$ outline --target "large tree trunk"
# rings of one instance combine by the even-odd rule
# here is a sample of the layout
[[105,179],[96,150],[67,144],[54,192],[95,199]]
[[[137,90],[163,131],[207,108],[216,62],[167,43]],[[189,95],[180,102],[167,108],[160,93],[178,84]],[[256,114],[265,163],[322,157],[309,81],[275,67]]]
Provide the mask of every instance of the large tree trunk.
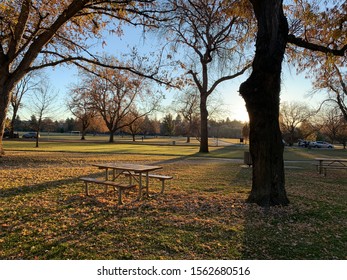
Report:
[[[3,142],[3,137],[5,126],[6,116],[8,105],[8,96],[1,93],[0,96],[0,156],[4,155]],[[2,91],[4,91],[3,89]]]
[[112,131],[110,131],[109,139],[109,143],[114,143],[114,132]]
[[3,74],[3,71],[0,71],[0,156],[4,155],[5,153],[3,147],[3,135],[5,127],[6,117],[9,106],[11,95],[11,91],[14,86],[14,83],[8,79],[6,74]]
[[201,126],[201,136],[200,134],[201,139],[200,144],[200,150],[199,152],[203,153],[207,153],[209,152],[208,145],[208,119],[207,100],[207,94],[205,95],[201,95],[200,102],[200,114],[201,122],[200,120]]
[[253,64],[253,71],[249,79],[240,86],[240,93],[245,100],[250,120],[250,151],[252,159],[253,167],[252,189],[248,201],[262,206],[285,205],[289,203],[285,189],[285,181],[283,157],[283,146],[281,133],[279,123],[279,113],[281,74],[281,66],[285,51],[287,41],[288,27],[287,21],[283,13],[282,0],[251,0],[258,23],[258,29],[256,45],[256,52]]
[[86,119],[82,119],[82,132],[81,139],[79,140],[83,140],[87,139],[85,138],[87,131],[88,125],[89,127],[89,122],[87,121],[84,120]]

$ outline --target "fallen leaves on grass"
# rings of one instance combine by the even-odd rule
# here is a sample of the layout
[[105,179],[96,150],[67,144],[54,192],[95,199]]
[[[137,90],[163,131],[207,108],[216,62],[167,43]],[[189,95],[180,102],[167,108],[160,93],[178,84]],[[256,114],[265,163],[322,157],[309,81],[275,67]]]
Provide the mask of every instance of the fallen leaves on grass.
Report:
[[[310,183],[301,178],[309,178],[305,170],[292,170],[287,175],[288,193],[292,202],[291,206],[266,209],[245,203],[250,183],[250,170],[241,168],[236,164],[223,161],[192,160],[152,155],[150,163],[147,156],[121,155],[13,152],[2,159],[0,174],[0,216],[0,258],[5,259],[270,259],[345,258],[346,235],[344,230],[346,222],[345,208],[346,186],[312,177]],[[78,179],[82,175],[104,176],[103,172],[90,165],[95,162],[117,161],[163,164],[163,172],[175,176],[168,184],[165,194],[131,203],[137,194],[131,191],[125,195],[126,205],[117,206],[113,191],[104,192],[103,188],[91,186],[91,196],[84,196],[83,185]],[[151,194],[160,192],[160,184],[152,183]]]

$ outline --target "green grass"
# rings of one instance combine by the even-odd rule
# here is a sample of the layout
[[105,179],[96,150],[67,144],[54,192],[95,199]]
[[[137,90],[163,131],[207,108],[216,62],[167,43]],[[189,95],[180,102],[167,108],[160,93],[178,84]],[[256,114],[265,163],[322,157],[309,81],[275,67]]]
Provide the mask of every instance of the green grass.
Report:
[[[0,159],[0,259],[346,259],[346,246],[347,242],[346,223],[347,175],[345,170],[332,170],[327,177],[321,177],[307,160],[320,156],[345,156],[344,150],[311,150],[286,148],[285,157],[296,161],[289,164],[297,168],[286,168],[286,187],[291,204],[287,207],[275,207],[267,210],[245,203],[251,184],[251,169],[234,162],[221,160],[217,158],[242,158],[244,149],[238,146],[226,147],[213,147],[210,155],[203,157],[198,152],[198,147],[193,145],[166,145],[153,143],[144,145],[127,143],[43,143],[39,149],[32,147],[33,141],[4,141],[7,155]],[[103,188],[91,185],[89,198],[84,195],[83,186],[78,177],[91,174],[98,177],[104,176],[103,172],[93,167],[91,163],[118,161],[163,165],[162,173],[173,175],[174,179],[168,182],[164,195],[131,203],[137,193],[129,192],[124,197],[125,205],[117,206],[112,190],[105,194]],[[160,190],[160,182],[153,182],[151,190],[154,194]]]
[[118,140],[114,143],[94,141],[57,141],[57,138],[53,141],[40,140],[39,144],[39,148],[35,148],[35,140],[23,141],[4,141],[4,149],[10,151],[41,151],[64,152],[96,153],[116,153],[127,154],[162,155],[185,156],[200,156],[232,158],[243,158],[243,151],[246,147],[235,146],[227,147],[210,147],[210,154],[199,154],[199,148],[198,144],[184,144],[184,142],[175,140],[177,144],[173,145],[171,140],[170,142],[156,139],[156,142],[152,141],[143,143],[144,142],[120,141]]
[[[68,138],[61,136],[51,136],[50,141],[46,138],[40,139],[39,148],[35,148],[35,140],[4,141],[4,148],[9,151],[35,151],[58,152],[102,153],[138,154],[147,155],[189,156],[194,156],[243,159],[243,152],[248,150],[248,146],[235,144],[230,146],[210,146],[210,154],[205,154],[199,153],[199,145],[196,140],[189,144],[185,143],[185,138],[156,138],[146,139],[144,142],[140,141],[134,142],[129,138],[116,138],[115,143],[107,143],[107,136],[99,136],[93,141],[84,141],[78,140],[77,136],[69,136]],[[317,157],[347,157],[347,151],[340,148],[334,149],[309,149],[294,147],[285,147],[284,159],[293,161],[312,160]],[[210,140],[210,143],[215,143],[215,140]],[[176,141],[174,146],[172,141]]]

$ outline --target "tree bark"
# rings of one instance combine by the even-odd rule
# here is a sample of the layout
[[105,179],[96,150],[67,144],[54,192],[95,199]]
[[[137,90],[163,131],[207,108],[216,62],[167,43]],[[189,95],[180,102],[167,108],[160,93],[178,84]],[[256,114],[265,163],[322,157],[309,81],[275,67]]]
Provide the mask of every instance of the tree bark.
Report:
[[288,26],[287,21],[283,13],[282,0],[251,0],[258,24],[258,28],[256,44],[256,52],[252,67],[253,69],[251,76],[240,87],[240,93],[245,100],[250,120],[250,151],[253,165],[252,184],[252,188],[251,193],[247,201],[251,203],[256,203],[261,206],[287,205],[289,201],[286,194],[283,155],[283,148],[282,137],[279,124],[279,114],[281,75],[282,61],[284,57],[288,33]]
[[207,93],[206,95],[202,95],[201,93],[200,104],[200,111],[201,117],[200,115],[201,120],[200,123],[201,123],[200,148],[199,152],[203,153],[207,153],[209,152],[208,143],[208,119],[207,100]]
[[87,131],[88,126],[89,128],[90,121],[89,123],[89,119],[88,117],[84,117],[83,119],[82,117],[82,132],[81,139],[79,140],[83,140],[87,139],[85,138]]
[[10,138],[14,138],[14,134],[15,130],[14,131],[16,119],[18,111],[18,108],[20,107],[16,106],[14,108],[13,106],[13,111],[11,121],[10,134]]
[[8,110],[10,102],[11,96],[11,90],[12,90],[14,86],[14,82],[10,79],[8,78],[10,73],[4,74],[4,71],[0,71],[0,156],[3,156],[5,153],[3,147],[3,136],[5,127],[6,117]]
[[114,143],[114,132],[112,131],[110,131],[109,139],[109,143]]

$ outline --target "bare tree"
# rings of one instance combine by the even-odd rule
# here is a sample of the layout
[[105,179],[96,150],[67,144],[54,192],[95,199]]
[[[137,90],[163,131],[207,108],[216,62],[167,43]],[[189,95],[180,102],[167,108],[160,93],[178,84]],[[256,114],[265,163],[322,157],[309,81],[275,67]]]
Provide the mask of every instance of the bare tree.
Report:
[[200,121],[199,106],[199,94],[195,91],[188,90],[176,96],[174,103],[175,110],[182,115],[185,121],[187,121],[187,128],[185,134],[187,137],[187,143],[190,143],[191,136],[198,136],[198,122]]
[[[347,71],[345,66],[340,67],[336,64],[331,62],[330,59],[323,65],[322,64],[318,71],[313,71],[316,75],[314,78],[315,80],[313,84],[316,92],[322,92],[323,91],[328,93],[328,98],[324,102],[331,102],[337,105],[345,120],[347,121],[347,87],[346,83],[347,77]],[[346,65],[347,56],[345,56],[343,64]],[[336,60],[340,58],[334,58]],[[342,58],[339,59],[342,60]]]
[[298,130],[300,125],[304,122],[309,120],[315,113],[315,111],[311,109],[304,103],[298,102],[293,102],[289,103],[285,102],[281,104],[280,113],[280,125],[284,140],[291,146],[298,140],[299,136],[299,132]]
[[32,90],[38,86],[38,82],[34,80],[37,76],[37,73],[33,72],[30,72],[18,83],[12,91],[11,94],[11,111],[12,115],[11,117],[10,134],[10,138],[13,138],[14,131],[15,127],[15,123],[18,113],[19,110],[22,106],[22,100],[24,96],[25,95]]
[[75,85],[67,105],[72,114],[81,122],[82,129],[81,140],[85,140],[85,137],[87,130],[96,114],[96,112],[93,108],[91,97],[89,93],[89,89],[85,88],[81,85]]
[[[130,133],[132,136],[133,142],[137,141],[136,140],[136,135],[141,134],[139,133],[143,132],[143,125],[145,121],[145,117],[144,116],[140,116],[141,114],[137,110],[133,110],[129,115],[129,121],[126,122],[130,123],[126,128],[125,126],[125,131]],[[135,121],[131,121],[134,120],[135,118]]]
[[47,80],[42,79],[39,86],[34,90],[30,98],[31,102],[30,106],[30,110],[33,114],[37,120],[35,129],[36,133],[36,147],[39,147],[39,135],[44,118],[47,117],[52,116],[57,110],[54,103],[57,98],[57,94],[53,91],[51,86]]
[[340,121],[341,125],[338,132],[337,137],[336,139],[343,145],[344,149],[346,149],[347,143],[347,121],[345,119],[341,119]]
[[[200,94],[200,116],[201,124],[200,131],[201,135],[200,152],[208,153],[208,115],[207,102],[208,98],[222,82],[233,79],[241,75],[251,66],[243,54],[244,47],[247,47],[247,40],[252,32],[249,27],[247,18],[249,9],[245,8],[245,3],[241,1],[197,0],[172,0],[168,1],[173,9],[172,17],[163,27],[168,34],[167,39],[172,42],[176,48],[184,47],[187,52],[188,61],[181,61],[180,65],[192,79],[196,87]],[[243,15],[240,11],[244,11]]]
[[341,135],[343,135],[345,130],[346,122],[339,108],[340,107],[336,107],[330,108],[328,107],[321,111],[321,112],[320,116],[322,125],[321,126],[320,133],[322,133],[327,136],[332,143],[333,143],[339,139]]
[[302,121],[299,127],[300,135],[301,138],[304,139],[311,140],[315,140],[317,131],[318,131],[321,129],[322,125],[318,120],[317,122],[317,114],[316,116],[310,119],[311,120],[306,120]]

